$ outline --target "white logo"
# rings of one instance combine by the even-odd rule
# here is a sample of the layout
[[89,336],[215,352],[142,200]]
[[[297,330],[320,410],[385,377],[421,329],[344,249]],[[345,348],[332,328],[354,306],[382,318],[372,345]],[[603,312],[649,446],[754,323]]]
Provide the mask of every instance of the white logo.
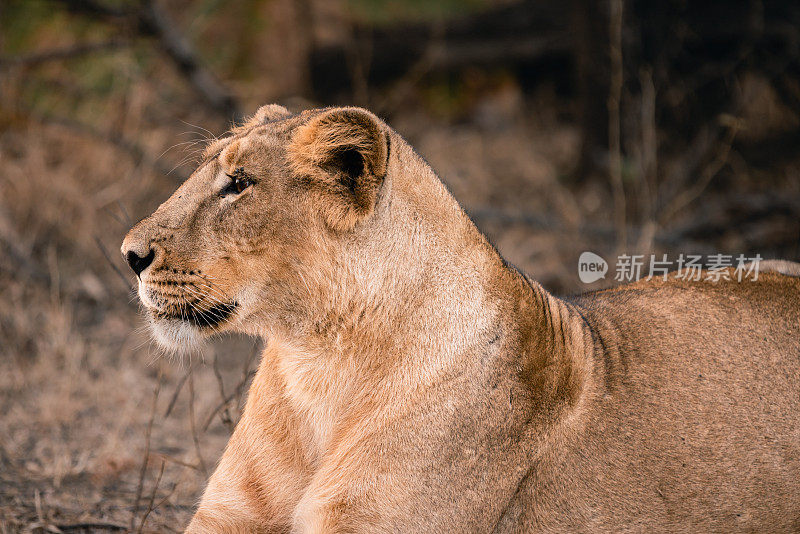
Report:
[[585,251],[580,255],[578,265],[578,274],[581,281],[586,284],[592,283],[605,277],[608,270],[608,264],[603,258],[593,252]]

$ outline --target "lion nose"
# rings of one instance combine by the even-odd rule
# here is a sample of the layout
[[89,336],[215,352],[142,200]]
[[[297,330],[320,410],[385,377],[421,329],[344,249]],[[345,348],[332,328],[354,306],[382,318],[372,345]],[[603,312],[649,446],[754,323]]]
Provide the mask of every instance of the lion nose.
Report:
[[155,257],[155,251],[151,248],[146,256],[142,257],[132,250],[128,251],[125,257],[130,267],[138,277],[153,261]]

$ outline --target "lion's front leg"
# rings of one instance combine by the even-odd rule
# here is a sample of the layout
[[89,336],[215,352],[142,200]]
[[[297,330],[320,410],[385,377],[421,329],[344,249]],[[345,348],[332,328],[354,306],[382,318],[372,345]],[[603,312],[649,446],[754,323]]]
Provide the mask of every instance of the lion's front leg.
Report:
[[358,522],[354,520],[353,505],[348,503],[344,499],[336,500],[329,500],[325,502],[314,502],[310,500],[304,499],[299,506],[295,514],[291,531],[294,534],[331,534],[361,532],[365,532],[369,530],[362,530]]
[[[287,532],[288,528],[280,518],[281,514],[276,510],[272,510],[268,516],[264,506],[259,506],[257,496],[246,490],[236,472],[225,468],[222,463],[210,480],[203,495],[200,505],[191,522],[185,532],[188,534],[223,533],[227,534],[265,532]],[[271,521],[266,520],[271,517]]]
[[374,454],[376,443],[366,440],[357,446],[346,449],[348,454],[333,452],[314,474],[293,512],[291,533],[296,534],[347,534],[383,532],[414,532],[409,519],[400,508],[397,501],[410,493],[411,480],[404,476],[401,469],[391,469],[391,476],[387,476],[379,455]]
[[293,511],[302,494],[302,474],[292,462],[284,460],[280,454],[263,454],[265,448],[261,442],[255,447],[237,441],[235,433],[217,469],[209,481],[199,507],[186,532],[191,533],[285,533],[290,531]]
[[270,386],[272,374],[260,369],[254,380],[244,412],[229,442],[217,468],[209,481],[198,509],[186,533],[290,533],[294,510],[303,495],[304,488],[310,476],[305,454],[292,418],[282,403],[279,395],[273,395]]

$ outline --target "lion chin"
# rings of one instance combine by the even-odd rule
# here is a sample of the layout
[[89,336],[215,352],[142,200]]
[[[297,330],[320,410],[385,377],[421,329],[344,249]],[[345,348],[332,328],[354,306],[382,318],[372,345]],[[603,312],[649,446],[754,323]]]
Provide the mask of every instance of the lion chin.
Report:
[[184,320],[169,318],[161,318],[152,313],[148,315],[150,328],[153,338],[159,346],[166,352],[171,355],[184,356],[195,352],[204,345],[206,337],[203,333],[200,328]]

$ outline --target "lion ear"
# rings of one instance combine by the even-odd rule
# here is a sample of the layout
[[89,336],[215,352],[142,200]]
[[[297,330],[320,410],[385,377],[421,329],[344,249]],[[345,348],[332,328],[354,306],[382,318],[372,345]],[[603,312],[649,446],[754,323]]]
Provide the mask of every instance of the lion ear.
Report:
[[263,124],[272,121],[289,117],[293,114],[286,108],[277,104],[269,104],[260,107],[251,120],[259,124]]
[[357,108],[339,108],[326,111],[314,117],[294,132],[288,151],[290,163],[296,175],[305,181],[319,196],[321,210],[329,226],[338,231],[348,231],[372,213],[379,190],[387,171],[388,137],[382,122],[370,112]]

